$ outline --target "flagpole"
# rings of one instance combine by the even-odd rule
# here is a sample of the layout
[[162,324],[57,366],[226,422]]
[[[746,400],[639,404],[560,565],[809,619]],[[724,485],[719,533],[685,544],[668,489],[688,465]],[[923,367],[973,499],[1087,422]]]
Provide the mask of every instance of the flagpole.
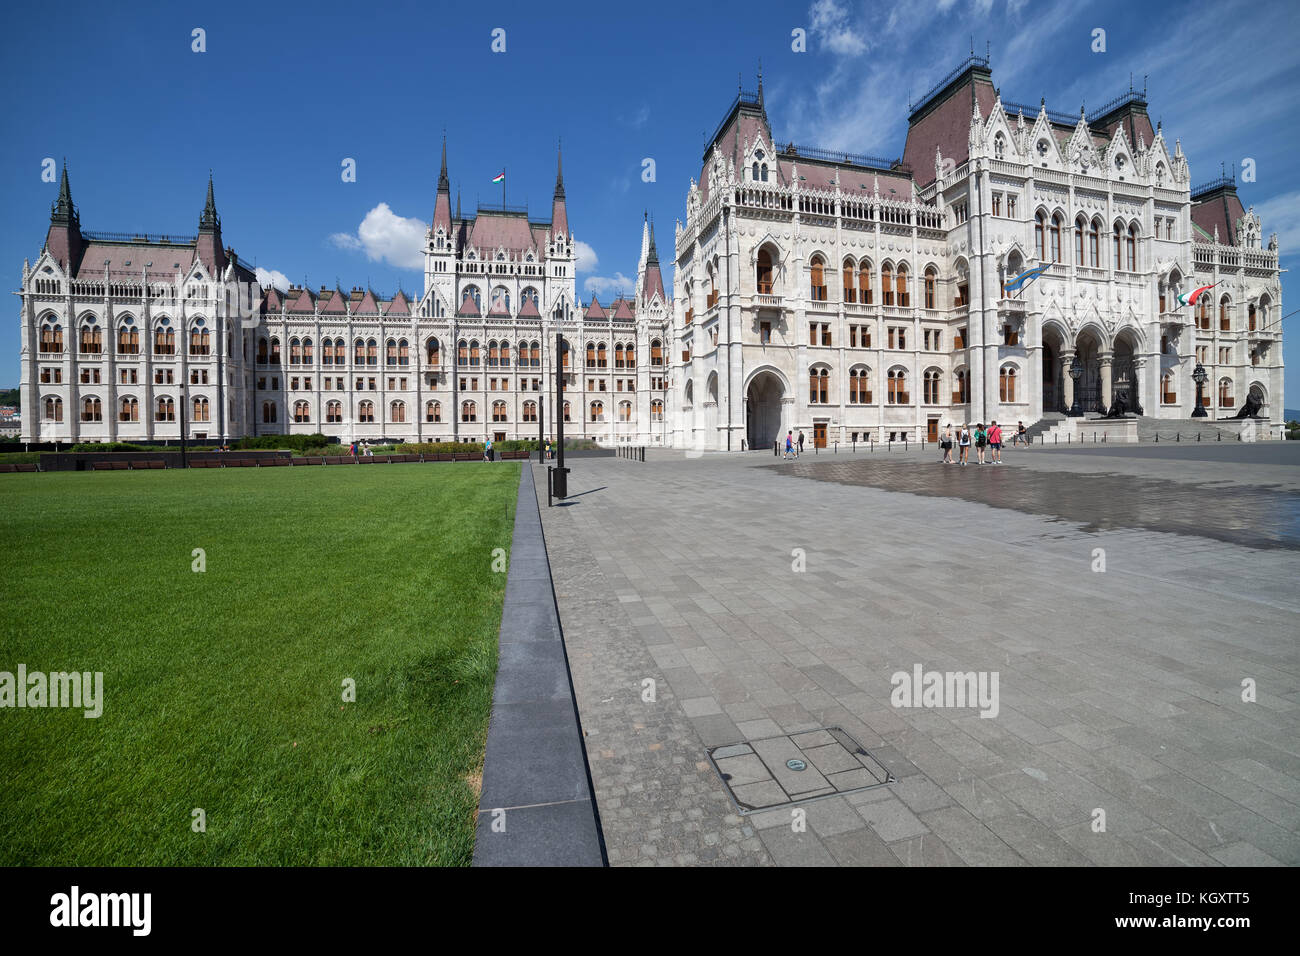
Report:
[[502,183],[503,199],[502,204],[504,213],[505,210],[506,202],[506,167],[503,165],[502,178]]

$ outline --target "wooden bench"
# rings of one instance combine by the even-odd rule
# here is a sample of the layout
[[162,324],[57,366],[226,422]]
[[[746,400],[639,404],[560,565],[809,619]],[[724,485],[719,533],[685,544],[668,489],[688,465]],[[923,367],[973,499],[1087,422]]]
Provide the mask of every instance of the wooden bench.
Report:
[[165,462],[160,460],[149,460],[145,461],[131,461],[129,464],[131,470],[153,470],[165,468]]
[[26,463],[16,463],[11,465],[11,469],[15,470],[22,473],[35,473],[39,471],[39,467],[37,463],[33,462],[28,462]]
[[291,462],[289,458],[285,458],[275,457],[277,458],[263,459],[262,464],[266,466],[290,466]]
[[0,473],[15,473],[17,470],[17,463],[0,463]]

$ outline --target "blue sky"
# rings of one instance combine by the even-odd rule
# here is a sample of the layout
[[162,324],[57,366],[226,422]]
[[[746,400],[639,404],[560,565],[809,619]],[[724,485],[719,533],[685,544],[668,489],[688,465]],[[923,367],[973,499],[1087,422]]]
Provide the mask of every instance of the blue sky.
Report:
[[[442,132],[446,128],[451,179],[466,209],[502,198],[491,177],[507,168],[507,199],[546,219],[554,184],[556,142],[562,139],[570,224],[585,248],[578,279],[581,298],[632,288],[644,209],[656,217],[661,245],[667,251],[703,146],[736,92],[739,73],[750,90],[761,57],[768,110],[778,139],[878,155],[901,155],[909,104],[970,52],[991,43],[994,79],[1006,99],[1072,112],[1110,100],[1147,74],[1149,109],[1171,138],[1181,137],[1197,183],[1254,158],[1258,181],[1238,185],[1242,200],[1261,214],[1265,236],[1277,230],[1286,268],[1300,257],[1300,181],[1294,159],[1300,137],[1292,118],[1300,81],[1300,5],[1284,2],[1142,2],[1067,2],[935,0],[890,4],[837,1],[752,3],[546,4],[311,3],[303,4],[61,3],[58,17],[36,4],[8,5],[0,37],[0,209],[0,260],[16,290],[23,260],[39,255],[57,185],[40,181],[42,159],[68,157],[74,198],[86,230],[194,234],[211,168],[225,239],[243,259],[300,283],[419,290],[423,279],[410,240],[432,217]],[[17,299],[0,328],[0,386],[18,383]],[[1288,318],[1285,363],[1300,370],[1300,336]],[[1300,299],[1294,280],[1284,277],[1284,312]],[[1095,28],[1106,29],[1106,53],[1090,51]],[[357,182],[341,181],[343,159],[356,160]],[[1294,373],[1285,405],[1300,406],[1300,381]],[[206,30],[206,53],[192,52],[193,29]],[[807,52],[792,51],[794,29],[807,30]],[[643,159],[655,160],[655,182],[642,181]],[[505,29],[504,53],[491,51],[495,28]]]

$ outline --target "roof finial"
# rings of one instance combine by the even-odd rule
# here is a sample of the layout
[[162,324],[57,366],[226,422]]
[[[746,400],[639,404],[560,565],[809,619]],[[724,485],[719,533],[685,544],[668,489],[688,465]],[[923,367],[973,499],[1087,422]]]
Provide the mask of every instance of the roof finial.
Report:
[[565,196],[562,171],[562,141],[557,139],[557,180],[554,198],[558,200],[563,200]]
[[200,222],[200,230],[209,229],[215,229],[219,227],[219,218],[215,209],[213,178],[210,169],[205,205]]
[[763,77],[761,60],[760,56],[758,63],[758,102],[761,108],[763,104],[764,93],[763,92]]
[[446,142],[446,132],[444,127],[442,142],[441,161],[441,168],[438,183],[438,192],[449,191],[449,183],[447,163]]

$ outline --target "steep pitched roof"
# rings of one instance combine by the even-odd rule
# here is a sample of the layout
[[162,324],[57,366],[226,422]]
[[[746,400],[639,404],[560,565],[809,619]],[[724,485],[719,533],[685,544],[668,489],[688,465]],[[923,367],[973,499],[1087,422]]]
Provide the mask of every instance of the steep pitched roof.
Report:
[[993,109],[996,94],[986,62],[971,58],[966,69],[921,101],[909,118],[909,126],[902,160],[911,167],[918,185],[923,186],[933,181],[936,150],[959,165],[969,159],[969,138],[973,109],[977,102],[983,118]]
[[412,304],[403,291],[399,290],[398,292],[388,304],[385,314],[405,314],[409,315],[412,311]]
[[353,309],[353,314],[375,314],[380,312],[380,308],[379,303],[371,290],[367,288],[361,298],[355,305]]
[[[314,297],[309,289],[304,287],[296,291],[299,293],[290,305],[288,311],[295,313],[310,313],[314,312]],[[295,291],[291,288],[290,293],[291,297]]]
[[1212,240],[1217,226],[1219,242],[1226,245],[1236,245],[1236,223],[1246,213],[1236,191],[1235,184],[1220,184],[1193,197],[1191,216],[1194,223]]
[[339,289],[333,290],[323,290],[322,294],[320,311],[325,314],[347,314],[347,299]]
[[613,306],[612,318],[624,320],[633,320],[635,316],[630,304],[626,298],[621,296],[614,301]]
[[608,312],[599,304],[597,296],[593,294],[592,299],[585,313],[585,318],[592,319],[603,319],[608,318]]
[[540,314],[535,301],[531,296],[525,298],[518,314],[519,318],[529,318],[533,317],[540,318]]

